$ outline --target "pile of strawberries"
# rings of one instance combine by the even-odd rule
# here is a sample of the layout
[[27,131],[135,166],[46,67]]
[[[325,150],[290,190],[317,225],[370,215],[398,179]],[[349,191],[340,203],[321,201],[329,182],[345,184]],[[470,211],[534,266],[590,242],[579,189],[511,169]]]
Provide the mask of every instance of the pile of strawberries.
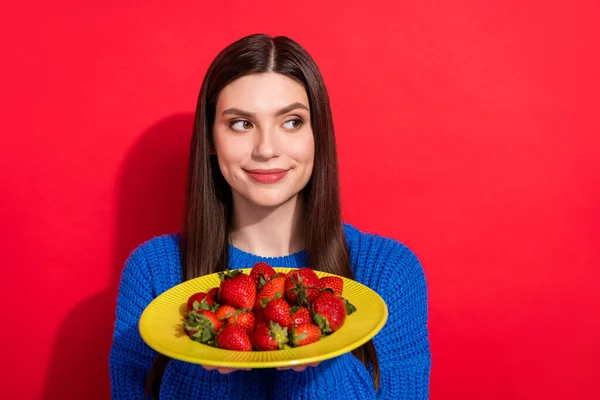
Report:
[[228,271],[219,273],[221,284],[207,292],[197,293],[189,297],[183,326],[190,338],[199,342],[224,349],[240,351],[265,351],[283,349],[285,344],[295,347],[310,344],[339,329],[344,323],[346,317],[357,309],[342,297],[343,287],[343,280],[336,276],[319,278],[311,268],[295,269],[286,274],[276,272],[270,265],[261,262],[254,265],[249,275],[239,271]]

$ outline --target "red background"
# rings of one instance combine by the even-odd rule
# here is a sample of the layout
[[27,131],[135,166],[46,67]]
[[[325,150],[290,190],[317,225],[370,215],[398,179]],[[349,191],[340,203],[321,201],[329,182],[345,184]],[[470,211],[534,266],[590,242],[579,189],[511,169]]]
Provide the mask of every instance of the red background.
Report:
[[0,28],[2,39],[0,165],[0,212],[2,343],[0,399],[109,399],[107,355],[110,347],[117,284],[123,261],[134,247],[154,235],[179,230],[192,113],[203,75],[216,52],[241,36],[255,32],[289,35],[305,46],[318,62],[330,91],[339,145],[345,219],[362,229],[392,236],[409,245],[422,260],[429,282],[432,355],[431,395],[432,399],[600,399],[600,389],[591,382],[598,377],[598,314],[600,302],[600,156],[599,3],[591,0],[563,2],[520,1],[484,2],[451,1],[401,2],[269,2],[265,1],[189,2],[31,2],[1,7]]

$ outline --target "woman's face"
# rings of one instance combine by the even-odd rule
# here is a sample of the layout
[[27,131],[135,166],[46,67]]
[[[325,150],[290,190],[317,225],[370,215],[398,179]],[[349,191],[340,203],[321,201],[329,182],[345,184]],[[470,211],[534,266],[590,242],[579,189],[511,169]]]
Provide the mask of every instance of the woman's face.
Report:
[[306,185],[311,177],[314,160],[314,139],[311,126],[309,104],[307,94],[303,86],[292,79],[278,73],[263,73],[244,76],[228,84],[221,92],[217,101],[215,120],[213,127],[213,137],[220,170],[232,189],[234,202],[245,201],[264,207],[277,207],[294,198]]

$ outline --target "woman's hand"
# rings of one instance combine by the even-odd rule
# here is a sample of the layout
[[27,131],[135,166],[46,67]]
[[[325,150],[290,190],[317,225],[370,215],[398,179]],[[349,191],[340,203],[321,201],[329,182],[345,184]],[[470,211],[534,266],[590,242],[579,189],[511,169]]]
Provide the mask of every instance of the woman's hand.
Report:
[[[202,365],[204,369],[209,371],[213,370],[217,370],[220,374],[228,374],[235,371],[240,370],[249,371],[252,369],[246,369],[224,368],[205,365]],[[302,372],[308,367],[314,367],[319,366],[320,362],[314,363],[294,366],[290,367],[281,367],[276,370],[287,370],[291,369],[297,372]]]
[[277,370],[287,370],[291,369],[297,372],[301,372],[305,370],[308,367],[315,367],[319,365],[320,363],[321,362],[317,362],[315,363],[300,365],[298,365],[290,367],[285,367],[277,368]]
[[215,366],[202,365],[202,367],[206,370],[211,371],[216,369],[219,373],[224,374],[228,374],[232,372],[234,372],[238,370],[250,371],[252,369],[241,369],[229,368],[213,367]]

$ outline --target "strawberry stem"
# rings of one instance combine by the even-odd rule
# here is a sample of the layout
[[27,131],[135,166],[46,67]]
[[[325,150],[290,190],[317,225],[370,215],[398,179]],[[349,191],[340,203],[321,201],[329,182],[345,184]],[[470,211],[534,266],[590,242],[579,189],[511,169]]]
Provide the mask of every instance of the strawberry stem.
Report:
[[356,307],[347,300],[346,299],[342,297],[342,299],[344,302],[346,310],[346,314],[349,315],[357,311]]
[[284,349],[284,345],[289,342],[287,326],[282,328],[278,323],[271,322],[270,323],[270,330],[269,334],[278,344],[278,349],[280,350]]
[[227,270],[225,271],[219,272],[218,275],[221,281],[233,278],[239,275],[243,274],[243,272],[239,270]]
[[197,341],[201,343],[207,343],[214,339],[214,327],[211,321],[202,314],[199,314],[193,311],[186,314],[184,322],[184,327],[188,333],[191,339]]
[[320,314],[314,314],[313,317],[314,321],[324,334],[327,334],[332,332],[329,322],[327,318]]
[[259,277],[258,282],[257,289],[259,289],[267,283],[267,280],[264,275],[259,273]]

